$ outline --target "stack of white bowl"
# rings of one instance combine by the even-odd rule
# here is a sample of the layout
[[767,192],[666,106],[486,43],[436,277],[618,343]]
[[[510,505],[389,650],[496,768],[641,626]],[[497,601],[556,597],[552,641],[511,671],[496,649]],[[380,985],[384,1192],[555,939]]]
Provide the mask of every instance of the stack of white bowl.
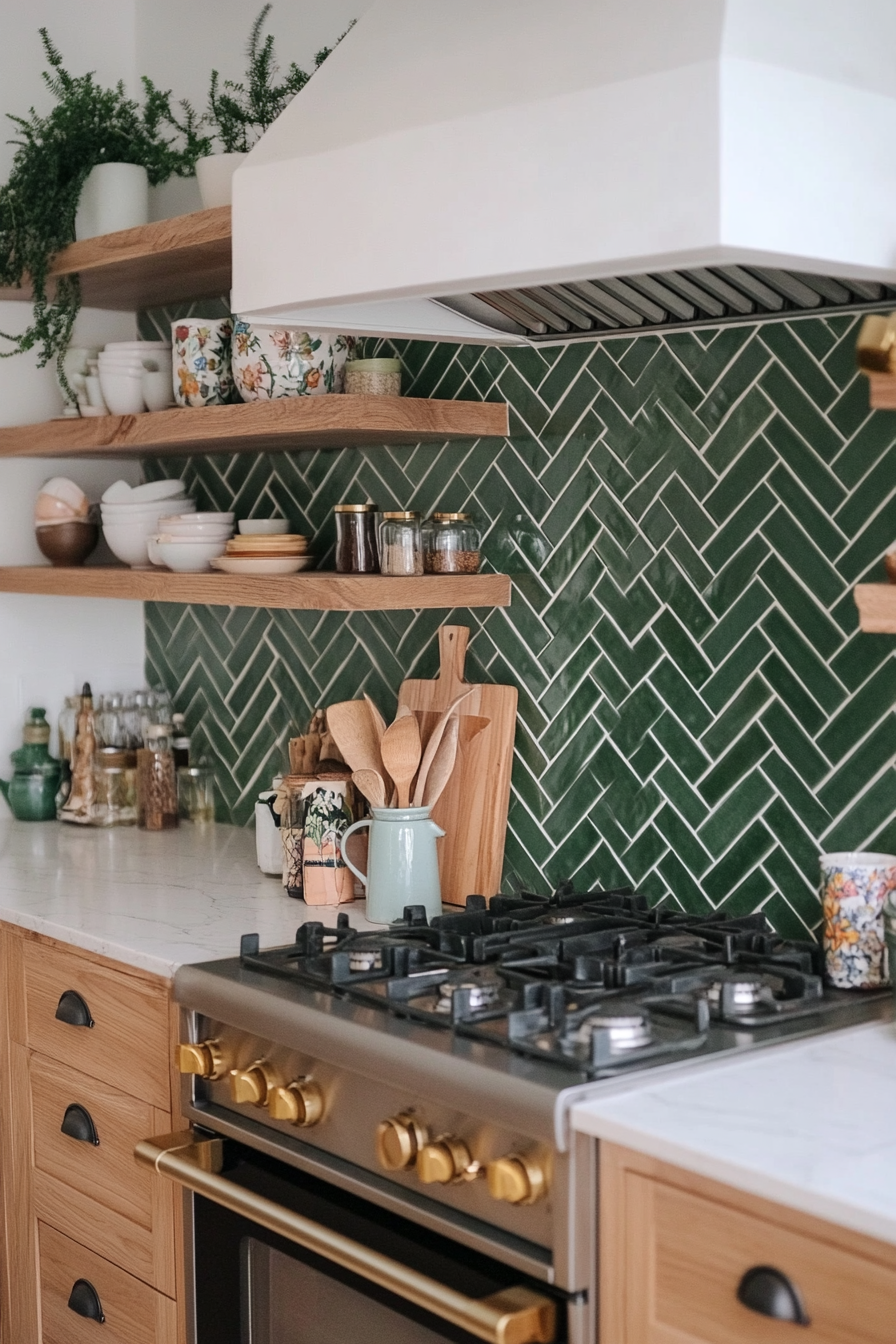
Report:
[[115,415],[137,414],[146,409],[152,411],[165,409],[173,404],[173,391],[171,371],[171,344],[164,341],[109,342],[98,355],[98,369],[101,391],[108,410]]
[[148,549],[149,558],[155,564],[166,567],[176,572],[196,573],[208,570],[211,561],[223,555],[233,532],[234,512],[221,513],[201,512],[160,517],[158,534],[150,538]]
[[148,545],[149,538],[159,534],[159,517],[175,512],[182,515],[195,512],[195,503],[186,497],[183,481],[166,479],[147,483],[133,488],[123,481],[118,481],[108,488],[102,497],[100,505],[104,535],[109,548],[117,558],[133,568],[149,568]]

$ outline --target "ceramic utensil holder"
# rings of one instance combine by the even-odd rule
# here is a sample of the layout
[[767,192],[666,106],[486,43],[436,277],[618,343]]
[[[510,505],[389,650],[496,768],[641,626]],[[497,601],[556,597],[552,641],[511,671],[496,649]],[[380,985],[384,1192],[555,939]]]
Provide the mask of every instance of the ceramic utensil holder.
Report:
[[[446,833],[431,820],[430,810],[424,807],[408,808],[373,808],[371,817],[355,823],[346,830],[341,840],[341,849],[347,865],[365,886],[367,894],[367,917],[370,922],[385,924],[400,918],[406,905],[423,905],[429,919],[441,915],[441,897],[436,840]],[[350,835],[366,825],[370,827],[367,874],[362,874],[348,859],[344,848]]]
[[845,989],[869,989],[889,985],[890,977],[884,926],[884,903],[896,889],[896,855],[866,852],[839,852],[821,856],[821,893],[823,908],[823,936],[826,978],[833,986]]

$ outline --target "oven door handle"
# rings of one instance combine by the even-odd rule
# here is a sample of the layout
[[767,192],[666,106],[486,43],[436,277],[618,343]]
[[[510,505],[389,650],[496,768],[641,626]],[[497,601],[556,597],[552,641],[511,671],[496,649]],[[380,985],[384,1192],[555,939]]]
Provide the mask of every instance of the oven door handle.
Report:
[[240,1186],[219,1174],[223,1164],[223,1141],[218,1138],[200,1138],[189,1130],[142,1140],[135,1149],[135,1159],[190,1190],[381,1287],[490,1344],[552,1344],[556,1336],[556,1310],[554,1301],[523,1286],[512,1286],[483,1299],[470,1298],[370,1248]]

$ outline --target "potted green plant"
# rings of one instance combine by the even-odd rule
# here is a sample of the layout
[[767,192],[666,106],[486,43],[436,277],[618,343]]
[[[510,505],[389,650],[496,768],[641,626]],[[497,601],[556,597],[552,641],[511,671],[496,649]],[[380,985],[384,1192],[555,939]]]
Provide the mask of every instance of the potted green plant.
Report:
[[[13,288],[30,282],[34,317],[22,333],[0,333],[12,348],[0,351],[3,357],[37,348],[40,368],[56,357],[61,384],[72,398],[61,362],[81,303],[78,276],[60,277],[50,295],[47,279],[54,255],[76,238],[76,220],[85,187],[93,176],[94,189],[86,194],[96,222],[102,194],[102,177],[114,166],[124,166],[135,177],[155,186],[173,175],[191,176],[197,158],[211,143],[200,133],[196,116],[186,103],[179,118],[173,111],[170,92],[160,91],[144,76],[142,105],[126,96],[123,84],[107,89],[98,84],[91,73],[74,77],[63,68],[62,57],[44,28],[39,31],[49,67],[42,76],[56,103],[43,117],[32,108],[27,117],[10,116],[18,132],[11,174],[0,190],[0,286]],[[90,222],[82,208],[80,225],[89,231]]]
[[[221,80],[218,70],[212,70],[207,109],[202,120],[222,147],[220,151],[202,156],[197,160],[196,173],[204,208],[230,204],[232,176],[253,145],[276,119],[295,95],[302,89],[334,48],[324,46],[314,57],[314,71],[306,72],[293,61],[281,79],[275,53],[275,40],[272,33],[262,38],[263,27],[273,6],[269,2],[263,6],[251,28],[247,50],[247,67],[243,82]],[[333,46],[343,39],[344,32]]]

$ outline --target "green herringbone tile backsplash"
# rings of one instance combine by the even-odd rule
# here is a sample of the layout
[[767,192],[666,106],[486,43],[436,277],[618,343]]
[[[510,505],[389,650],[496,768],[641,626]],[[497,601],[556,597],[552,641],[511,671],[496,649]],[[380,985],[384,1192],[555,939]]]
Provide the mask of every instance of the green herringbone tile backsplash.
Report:
[[315,706],[369,691],[388,714],[403,676],[435,673],[435,629],[445,618],[472,624],[471,675],[520,685],[520,707],[504,885],[546,887],[567,876],[583,884],[634,882],[656,899],[668,892],[687,909],[765,910],[783,932],[817,924],[816,872],[819,848],[896,848],[896,731],[891,638],[858,634],[852,585],[884,574],[880,557],[896,536],[896,420],[869,413],[866,382],[854,372],[855,318],[839,316],[512,351],[414,343],[400,346],[407,393],[510,402],[513,437],[502,442],[148,462],[150,474],[183,474],[203,506],[263,514],[277,507],[313,536],[326,568],[332,541],[331,506],[342,499],[371,497],[384,507],[472,509],[484,520],[487,564],[514,573],[514,603],[508,611],[351,615],[147,606],[148,676],[166,685],[219,762],[222,815],[245,823],[257,791],[283,763],[285,739]]

